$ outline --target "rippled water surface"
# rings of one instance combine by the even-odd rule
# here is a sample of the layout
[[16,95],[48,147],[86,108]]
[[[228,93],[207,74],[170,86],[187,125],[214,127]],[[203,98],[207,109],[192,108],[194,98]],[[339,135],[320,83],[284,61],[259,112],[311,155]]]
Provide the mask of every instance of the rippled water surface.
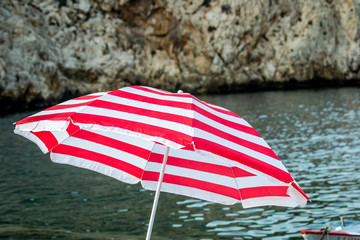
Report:
[[[226,206],[166,193],[161,193],[152,239],[199,239],[203,240],[218,239],[302,239],[300,231],[306,229],[318,229],[328,226],[339,226],[339,216],[345,217],[345,223],[360,222],[360,88],[342,88],[340,89],[306,90],[208,96],[199,97],[203,100],[226,107],[246,119],[268,142],[312,201],[304,208],[267,207],[244,209],[240,205]],[[52,163],[33,143],[13,133],[13,122],[22,119],[33,112],[28,112],[0,117],[0,239],[144,239],[151,210],[154,193],[143,189],[138,185],[129,185],[94,172],[70,166]]]

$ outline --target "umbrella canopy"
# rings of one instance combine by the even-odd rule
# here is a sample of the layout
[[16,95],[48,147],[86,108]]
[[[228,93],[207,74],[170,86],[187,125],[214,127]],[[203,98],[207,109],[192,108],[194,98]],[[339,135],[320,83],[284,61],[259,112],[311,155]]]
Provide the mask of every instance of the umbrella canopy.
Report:
[[[26,118],[16,123],[15,133],[23,136],[36,143],[43,152],[51,152],[50,156],[53,162],[68,164],[96,171],[130,184],[141,182],[144,188],[154,190],[158,187],[162,191],[174,193],[224,204],[234,204],[240,201],[244,208],[257,206],[272,205],[293,207],[306,205],[308,198],[295,181],[285,167],[262,137],[243,119],[234,113],[221,107],[204,102],[187,93],[171,93],[150,87],[132,86],[109,92],[94,93],[67,101]],[[161,175],[162,162],[166,162],[165,174]],[[162,184],[157,185],[158,179]]]

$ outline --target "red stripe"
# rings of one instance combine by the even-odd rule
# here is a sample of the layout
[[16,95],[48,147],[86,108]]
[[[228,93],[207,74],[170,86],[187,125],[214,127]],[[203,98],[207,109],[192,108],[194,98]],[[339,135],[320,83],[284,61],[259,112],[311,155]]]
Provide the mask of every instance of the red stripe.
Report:
[[[44,110],[45,111],[55,110],[59,110],[71,108],[83,106],[89,105],[92,101],[88,101],[86,102],[71,104],[60,104],[56,105]],[[104,95],[86,95],[84,96],[78,97],[71,100],[79,101],[84,100],[92,100],[94,101],[99,98],[103,96]]]
[[243,201],[244,200],[253,198],[266,197],[287,197],[291,198],[287,195],[287,191],[288,187],[286,186],[265,186],[263,187],[258,187],[246,188],[240,189],[240,193]]
[[[261,136],[251,127],[250,127],[235,123],[231,121],[224,119],[201,108],[194,104],[190,103],[185,103],[193,105],[194,111],[195,111],[213,120],[228,126],[233,126],[233,128],[238,129],[242,129],[242,131],[251,134],[258,136]],[[141,87],[137,86],[133,86],[133,88],[143,90],[149,92],[150,92],[161,95],[181,97],[191,98],[198,102],[199,104],[204,105],[208,107],[217,112],[223,113],[241,119],[241,117],[234,113],[226,109],[221,109],[217,108],[206,102],[200,100],[193,96],[189,94],[181,94],[167,93],[163,93],[163,94],[156,91]],[[189,106],[184,108],[189,109]],[[165,104],[160,104],[163,105],[167,105]]]
[[[254,128],[237,123],[220,117],[205,110],[195,105],[194,104],[193,110],[202,115],[210,119],[228,127],[235,129],[242,132],[250,134],[256,136],[261,137],[258,133]],[[243,120],[238,116],[239,120]]]
[[294,181],[290,174],[274,166],[257,159],[235,150],[221,145],[211,141],[199,138],[194,138],[194,142],[196,143],[196,149],[208,151],[226,158],[232,160],[233,160],[250,167],[264,173],[277,179],[283,182],[288,183]]
[[45,111],[57,110],[61,110],[71,108],[85,106],[90,104],[92,102],[82,102],[84,103],[70,104],[59,104],[44,110]]
[[232,170],[235,178],[242,177],[247,177],[256,176],[256,175],[244,170],[237,167],[232,167]]
[[[163,182],[166,183],[174,184],[182,186],[194,188],[221,195],[230,197],[236,199],[240,200],[239,191],[236,189],[229,187],[204,181],[199,180],[191,178],[184,177],[173,175],[168,174],[164,174]],[[142,180],[147,181],[158,181],[159,176],[158,172],[145,171],[143,175]]]
[[226,109],[220,109],[216,107],[215,106],[215,105],[202,101],[199,99],[190,94],[186,93],[172,93],[160,90],[164,93],[161,93],[157,91],[152,89],[153,88],[148,88],[140,86],[133,86],[130,88],[132,88],[144,91],[149,92],[160,95],[165,96],[171,96],[185,98],[191,98],[199,103],[207,106],[215,111],[229,115],[236,117],[240,117],[238,115]]
[[[129,99],[144,102],[151,104],[181,108],[195,111],[200,114],[219,123],[246,133],[251,134],[255,136],[261,137],[254,128],[237,123],[220,117],[203,109],[192,103],[186,103],[168,100],[163,100],[131,93],[126,92],[119,90],[118,91],[114,91],[110,93],[112,95]],[[235,116],[241,120],[239,116],[235,114]],[[166,95],[168,94],[163,94]]]
[[[100,95],[92,94],[90,95],[86,95],[82,96],[72,99],[73,100],[89,100],[98,98],[104,96],[104,94],[98,94]],[[108,92],[100,92],[103,93],[110,93]]]
[[73,112],[67,112],[63,113],[49,114],[45,115],[31,116],[23,119],[17,122],[16,121],[16,125],[25,124],[25,123],[29,123],[46,120],[53,121],[55,121],[68,120],[69,116],[70,116],[75,113]]
[[69,135],[70,136],[74,134],[76,132],[80,130],[80,127],[72,123],[72,121],[70,121],[68,126],[66,130],[66,131]]
[[186,109],[190,109],[192,108],[192,104],[191,103],[187,103],[170,100],[164,100],[150,97],[133,93],[126,92],[124,91],[119,90],[109,93],[109,95],[115,96],[133,100],[137,101],[144,102],[156,105],[174,107]]
[[121,104],[99,100],[90,104],[89,106],[101,108],[106,109],[115,110],[120,112],[124,112],[134,114],[141,116],[151,117],[153,118],[160,119],[168,121],[175,122],[183,124],[190,126],[192,126],[192,118],[191,118],[184,116],[180,116],[175,114],[167,113],[151,110],[146,109],[133,106],[125,105]]
[[43,142],[48,150],[49,151],[57,145],[58,145],[58,141],[57,140],[54,136],[50,131],[45,131],[35,132],[31,131],[32,135],[33,134]]
[[274,153],[272,149],[260,145],[246,140],[233,135],[225,132],[206,124],[195,119],[194,120],[194,126],[212,134],[227,140],[235,143],[242,146],[261,153],[268,156],[279,160],[275,153]]
[[298,185],[294,182],[293,181],[291,185],[298,191],[308,200],[309,200],[309,198],[305,193],[299,186],[300,185]]
[[[171,96],[180,97],[193,98],[193,96],[187,93],[173,93],[169,92],[159,89],[149,87],[137,86],[131,86],[131,88],[137,89],[139,90],[148,92],[156,94],[163,96]],[[160,90],[162,92],[160,92],[156,90]]]
[[[234,178],[234,175],[232,170],[229,166],[225,166],[208,163],[200,162],[192,160],[170,156],[169,155],[166,166],[167,165],[193,170],[200,171],[208,173],[220,175],[232,178]],[[163,155],[161,154],[152,153],[149,160],[147,161],[151,162],[162,163],[163,159]],[[253,176],[253,174],[249,173],[248,174],[248,175]]]
[[73,137],[93,142],[109,147],[122,151],[126,152],[131,154],[142,158],[146,160],[148,159],[151,152],[151,151],[137,146],[132,144],[127,143],[122,141],[107,137],[103,135],[84,130],[81,130],[74,134]]
[[122,129],[126,129],[131,131],[148,135],[161,137],[167,139],[184,146],[190,145],[192,142],[192,137],[186,134],[177,131],[164,128],[144,123],[115,118],[111,117],[86,114],[78,113],[72,117],[73,123],[94,124],[98,124],[107,127],[117,127]]
[[227,109],[222,108],[218,108],[216,105],[202,101],[198,99],[197,99],[200,103],[205,105],[215,111],[235,117],[242,118],[235,113]]
[[143,171],[142,169],[127,162],[116,158],[110,157],[106,155],[91,151],[76,147],[60,144],[51,151],[54,153],[66,155],[67,155],[92,161],[100,163],[120,170],[140,179],[141,176]]

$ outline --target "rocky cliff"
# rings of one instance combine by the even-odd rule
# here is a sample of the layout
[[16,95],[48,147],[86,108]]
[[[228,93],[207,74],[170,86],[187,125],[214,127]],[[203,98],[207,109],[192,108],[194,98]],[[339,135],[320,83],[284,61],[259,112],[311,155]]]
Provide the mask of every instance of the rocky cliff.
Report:
[[5,110],[15,107],[24,107],[46,105],[67,97],[92,92],[114,89],[133,84],[149,85],[173,91],[180,89],[194,93],[202,93],[232,91],[253,88],[281,87],[320,84],[330,84],[337,85],[351,83],[359,84],[360,74],[360,2],[356,0],[291,0],[188,0],[184,1],[168,0],[40,0],[28,1],[2,0],[0,4],[0,102]]

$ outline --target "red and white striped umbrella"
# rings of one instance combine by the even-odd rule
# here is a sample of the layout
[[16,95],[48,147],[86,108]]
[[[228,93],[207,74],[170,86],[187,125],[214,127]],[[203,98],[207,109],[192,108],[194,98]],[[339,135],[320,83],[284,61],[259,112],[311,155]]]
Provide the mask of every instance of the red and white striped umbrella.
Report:
[[[243,119],[234,113],[221,107],[204,102],[187,93],[171,93],[150,87],[132,86],[108,92],[95,93],[64,102],[26,118],[16,123],[15,133],[23,136],[36,143],[44,153],[51,152],[50,157],[54,162],[68,164],[96,171],[130,184],[141,183],[144,188],[157,191],[154,202],[153,214],[155,213],[159,190],[174,193],[224,204],[234,204],[240,201],[244,208],[267,205],[272,205],[293,207],[306,205],[308,198],[263,138]],[[150,238],[153,220],[153,216],[149,226],[148,238]]]

